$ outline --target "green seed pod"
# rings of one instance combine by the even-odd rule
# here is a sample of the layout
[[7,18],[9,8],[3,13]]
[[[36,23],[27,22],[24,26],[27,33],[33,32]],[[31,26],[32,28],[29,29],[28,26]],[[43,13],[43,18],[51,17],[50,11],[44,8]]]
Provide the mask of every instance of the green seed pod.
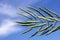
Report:
[[40,31],[40,32],[46,30],[52,26],[54,24],[52,24],[48,25],[48,26],[41,30]]
[[39,8],[39,9],[47,14],[51,17],[53,17],[50,13],[40,7]]
[[39,25],[42,26],[46,25],[46,23],[42,23],[42,24]]
[[24,34],[32,30],[34,28],[31,28],[22,33],[23,34]]
[[50,31],[49,31],[47,35],[48,35],[60,29],[60,25],[54,28]]
[[40,34],[37,35],[40,36],[41,36],[45,34],[46,32],[46,30],[45,30]]
[[53,20],[56,22],[60,21],[59,20],[55,18],[49,17],[47,18]]
[[40,12],[40,11],[35,8],[33,8],[29,6],[30,7],[26,7],[37,12],[44,17],[47,17],[45,15]]
[[38,33],[38,31],[36,32],[29,37],[30,38],[34,36]]
[[35,20],[37,21],[32,20],[32,21],[21,22],[17,22],[15,23],[24,24],[28,24],[35,23],[39,23],[41,21],[39,20]]
[[46,23],[42,23],[42,24],[30,26],[33,28],[37,27],[41,27],[45,25],[46,25]]
[[59,19],[60,17],[60,16],[54,12],[50,10],[47,8],[45,8],[46,10],[52,14],[56,15]]
[[37,15],[33,12],[30,10],[26,10],[31,13],[31,15],[35,17],[36,18],[39,16]]
[[31,20],[33,20],[33,19],[23,14],[19,13],[16,13],[27,18]]
[[52,20],[45,17],[39,16],[38,17],[49,22],[53,21]]
[[19,24],[22,26],[32,26],[36,24],[34,23],[30,24]]
[[35,19],[36,19],[36,15],[35,17],[33,14],[31,14],[29,10],[24,10],[26,9],[18,8],[21,10],[30,15]]

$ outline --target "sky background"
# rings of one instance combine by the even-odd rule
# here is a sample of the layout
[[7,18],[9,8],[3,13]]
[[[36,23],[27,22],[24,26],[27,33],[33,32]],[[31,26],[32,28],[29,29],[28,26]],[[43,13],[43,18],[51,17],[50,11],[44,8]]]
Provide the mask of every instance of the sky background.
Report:
[[47,36],[35,36],[31,38],[28,38],[28,36],[30,36],[35,30],[32,31],[26,34],[22,35],[20,34],[26,29],[28,29],[23,27],[22,27],[15,23],[15,21],[16,21],[19,20],[17,21],[27,20],[17,14],[15,13],[20,12],[22,12],[18,9],[21,8],[26,8],[27,6],[31,6],[37,8],[38,6],[45,7],[49,8],[49,9],[54,11],[55,12],[60,15],[59,12],[60,14],[60,0],[0,0],[0,40],[60,40],[60,34],[59,36],[60,32],[59,30]]

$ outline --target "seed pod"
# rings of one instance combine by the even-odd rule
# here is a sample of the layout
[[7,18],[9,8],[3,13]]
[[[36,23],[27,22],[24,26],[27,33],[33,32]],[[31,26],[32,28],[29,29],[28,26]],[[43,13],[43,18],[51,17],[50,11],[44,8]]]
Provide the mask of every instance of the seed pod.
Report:
[[26,7],[37,12],[44,17],[47,17],[45,15],[40,12],[40,11],[35,8],[33,8],[29,6],[30,7]]
[[60,21],[59,20],[55,18],[49,17],[47,18],[53,20],[56,22]]
[[34,28],[31,28],[22,33],[23,34],[24,34],[32,30]]
[[40,36],[41,36],[47,33],[48,31],[49,33],[49,30],[45,30],[40,34],[37,35]]
[[43,23],[35,26],[40,27],[41,27],[47,24],[45,23]]
[[19,13],[16,13],[27,18],[31,20],[33,20],[33,19],[23,14]]
[[29,10],[26,10],[31,13],[33,17],[34,16],[36,18],[38,18],[38,15],[37,15],[33,12]]
[[39,8],[39,9],[47,14],[51,17],[53,17],[50,13],[40,7]]
[[54,28],[50,31],[49,31],[47,35],[48,35],[60,29],[60,25]]
[[40,18],[49,22],[53,21],[52,20],[45,17],[37,16]]
[[48,25],[48,26],[41,30],[40,31],[40,32],[46,30],[52,26],[54,24],[52,24]]
[[56,15],[59,19],[60,17],[60,16],[54,12],[50,10],[47,8],[45,8],[46,10],[52,14]]
[[34,23],[30,24],[19,24],[22,26],[32,26],[36,24]]
[[46,25],[46,23],[42,23],[42,24],[30,26],[33,28],[37,27],[41,27],[45,25]]
[[34,36],[38,33],[38,31],[36,32],[32,35],[28,38],[30,38]]
[[18,8],[21,10],[30,15],[35,19],[36,19],[36,16],[35,16],[28,11],[30,10],[24,10],[26,9]]
[[26,24],[37,23],[41,22],[39,21],[41,20],[35,20],[37,21],[32,20],[34,21],[30,21],[22,22],[17,22],[15,23]]

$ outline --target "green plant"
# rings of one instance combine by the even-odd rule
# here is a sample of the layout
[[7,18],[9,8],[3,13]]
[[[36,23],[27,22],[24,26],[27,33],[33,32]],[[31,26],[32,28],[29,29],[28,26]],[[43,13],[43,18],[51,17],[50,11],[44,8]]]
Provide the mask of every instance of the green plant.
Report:
[[[60,16],[54,12],[48,9],[49,8],[44,8],[44,9],[40,7],[39,6],[39,10],[36,9],[36,8],[30,7],[26,7],[29,9],[27,10],[20,8],[19,9],[26,13],[30,15],[30,16],[26,16],[26,15],[19,13],[18,14],[23,16],[29,19],[29,21],[25,21],[23,22],[19,21],[21,22],[15,22],[18,23],[22,26],[27,26],[31,29],[29,29],[22,33],[23,34],[24,34],[32,30],[34,29],[32,28],[38,28],[38,29],[35,33],[30,36],[30,38],[36,35],[36,33],[39,37],[40,36],[45,34],[48,35],[60,29],[60,25],[57,25],[57,27],[55,27],[56,23],[60,22],[59,17],[60,19]],[[31,16],[32,16],[32,18],[30,17]],[[38,14],[39,14],[39,15],[38,16]],[[41,34],[38,34],[39,33]]]

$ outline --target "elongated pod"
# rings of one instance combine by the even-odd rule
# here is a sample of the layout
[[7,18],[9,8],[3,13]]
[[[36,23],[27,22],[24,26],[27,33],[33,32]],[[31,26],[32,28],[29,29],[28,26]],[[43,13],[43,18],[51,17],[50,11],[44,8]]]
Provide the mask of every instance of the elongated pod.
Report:
[[50,13],[40,7],[39,8],[39,9],[47,14],[51,17],[53,17]]
[[52,14],[56,15],[59,19],[60,17],[60,15],[59,15],[52,11],[47,8],[45,8],[46,10]]
[[28,16],[25,15],[20,13],[16,13],[27,18],[31,20],[34,20]]
[[60,29],[60,25],[54,28],[50,31],[49,31],[47,35],[48,35]]
[[26,7],[37,12],[44,17],[47,17],[45,15],[40,12],[40,11],[35,8],[33,8],[29,6],[30,7]]

